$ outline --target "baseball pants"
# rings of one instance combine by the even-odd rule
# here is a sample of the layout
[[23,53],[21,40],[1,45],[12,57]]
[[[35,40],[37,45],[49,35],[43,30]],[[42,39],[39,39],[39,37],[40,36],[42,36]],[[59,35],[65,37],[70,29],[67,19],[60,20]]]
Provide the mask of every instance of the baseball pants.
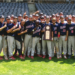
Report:
[[3,38],[3,52],[5,57],[7,57],[7,36],[4,35]]
[[42,54],[45,55],[46,55],[46,45],[47,43],[48,53],[49,57],[52,57],[52,50],[51,45],[51,41],[48,41],[44,40],[44,35],[42,35]]
[[54,37],[51,45],[52,47],[52,56],[54,56],[54,46],[55,48],[58,56],[59,53],[58,46],[58,37]]
[[13,48],[15,40],[13,36],[7,36],[8,48],[9,57],[13,56],[14,46]]
[[0,52],[1,54],[3,43],[3,37],[4,36],[0,35]]
[[[32,35],[27,34],[25,35],[24,44],[24,48],[25,52],[24,50],[24,55],[26,55],[26,51],[27,52],[27,56],[29,56],[32,49]],[[27,50],[28,50],[29,51],[27,51]]]
[[33,37],[32,43],[32,47],[31,56],[34,56],[35,50],[36,44],[37,46],[37,54],[40,55],[41,47],[41,45],[39,41],[40,41],[40,37]]
[[74,51],[74,56],[75,54],[75,50],[74,49],[75,49],[74,45],[75,46],[74,42],[75,42],[74,40],[75,38],[74,36],[68,36],[68,55],[71,55],[71,51],[72,47]]
[[65,41],[66,36],[60,36],[59,41],[59,53],[61,56],[62,52],[62,46],[63,48],[63,52],[65,56],[67,52],[67,41]]

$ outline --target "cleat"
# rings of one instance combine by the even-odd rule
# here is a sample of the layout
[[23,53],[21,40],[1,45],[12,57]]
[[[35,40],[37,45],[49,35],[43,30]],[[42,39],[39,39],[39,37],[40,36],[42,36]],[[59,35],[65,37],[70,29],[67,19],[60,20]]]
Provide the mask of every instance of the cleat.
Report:
[[24,58],[27,56],[23,55]]
[[0,60],[3,60],[2,56],[1,58],[0,56]]
[[45,58],[45,54],[42,58],[44,59]]
[[20,59],[24,59],[24,58],[21,54],[19,57]]
[[31,59],[34,59],[33,55],[32,57],[31,55]]
[[67,59],[66,55],[64,55],[64,58]]
[[58,60],[60,58],[58,54],[57,57]]
[[53,59],[51,58],[53,57],[49,57],[49,60]]
[[60,58],[62,58],[61,54],[59,57]]
[[16,57],[19,55],[15,54],[12,56]]
[[38,57],[42,57],[42,55],[37,55]]
[[9,60],[7,59],[9,58],[5,57],[4,56],[5,60]]
[[28,58],[31,58],[29,54]]
[[12,56],[10,57],[9,58],[9,59],[14,60],[16,59]]
[[68,57],[70,60],[71,56],[71,55],[69,55]]

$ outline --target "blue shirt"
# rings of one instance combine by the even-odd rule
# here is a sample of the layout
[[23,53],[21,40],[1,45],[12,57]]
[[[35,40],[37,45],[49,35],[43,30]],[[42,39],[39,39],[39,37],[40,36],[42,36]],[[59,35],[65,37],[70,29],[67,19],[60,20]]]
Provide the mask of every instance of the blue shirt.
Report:
[[64,24],[60,23],[58,28],[58,32],[60,32],[60,35],[66,35],[66,23],[62,23]]
[[72,25],[67,24],[67,31],[69,32],[68,35],[70,36],[74,36],[75,34],[75,24],[70,24]]
[[[7,22],[7,30],[11,29],[14,25],[13,23],[9,23],[9,25]],[[11,36],[15,36],[15,34],[13,33],[7,33],[7,35]]]
[[[4,25],[5,24],[0,22],[0,28],[4,26]],[[0,31],[0,35],[3,35],[4,31],[2,31],[4,30]]]
[[54,32],[53,30],[54,37],[57,37],[58,35],[58,24],[52,25],[54,24],[50,24],[53,26]]
[[31,34],[31,32],[34,28],[34,22],[30,21],[27,21],[25,24],[25,30],[28,29],[27,33],[25,34]]
[[40,37],[40,35],[41,27],[37,27],[35,31],[34,31],[32,36],[35,37],[35,36]]
[[22,35],[18,35],[18,33],[22,33],[20,32],[24,31],[24,26],[21,26],[21,29],[18,31],[17,32],[15,36],[15,39],[19,41],[21,41],[21,37],[23,34]]

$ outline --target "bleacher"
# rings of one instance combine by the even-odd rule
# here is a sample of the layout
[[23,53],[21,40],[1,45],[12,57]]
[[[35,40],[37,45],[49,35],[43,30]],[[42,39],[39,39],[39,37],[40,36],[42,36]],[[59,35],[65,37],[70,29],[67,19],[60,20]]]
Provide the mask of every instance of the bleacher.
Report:
[[4,15],[6,18],[7,15],[11,15],[12,14],[16,16],[19,16],[17,15],[22,14],[23,16],[24,12],[28,13],[26,14],[29,15],[28,4],[26,3],[0,3],[0,15]]
[[47,15],[52,15],[54,13],[55,15],[58,11],[59,14],[59,12],[63,12],[65,16],[66,15],[71,15],[69,14],[75,15],[75,4],[71,4],[61,3],[63,4],[57,3],[37,3],[35,4],[38,11],[39,9],[41,13],[42,12]]

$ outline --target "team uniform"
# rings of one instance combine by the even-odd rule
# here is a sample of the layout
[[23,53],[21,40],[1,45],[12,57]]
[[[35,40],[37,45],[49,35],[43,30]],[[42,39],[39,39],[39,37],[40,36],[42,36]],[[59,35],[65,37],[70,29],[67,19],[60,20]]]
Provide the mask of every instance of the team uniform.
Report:
[[[0,32],[0,54],[2,50],[3,47],[3,52],[5,57],[7,57],[7,46],[6,33],[6,28],[1,31]],[[0,28],[4,26],[5,24],[0,22]]]
[[[41,49],[40,38],[41,27],[38,26],[34,32],[33,33],[32,38],[33,36],[32,43],[32,47],[31,56],[34,56],[35,48],[37,44],[37,54],[39,57]],[[35,27],[34,26],[34,28],[35,28]]]
[[[42,35],[42,53],[44,57],[42,58],[45,58],[46,52],[46,44],[47,42],[48,53],[49,57],[52,57],[52,50],[51,45],[51,41],[48,41],[44,40],[44,32]],[[42,30],[45,30],[45,26],[48,25],[51,25],[51,29],[53,31],[54,30],[52,25],[50,23],[50,21],[48,24],[44,23],[46,24],[42,24]]]
[[63,52],[65,56],[67,52],[67,41],[65,41],[66,35],[66,23],[60,23],[59,26],[58,31],[60,32],[59,45],[59,52],[60,58],[62,58],[61,53],[62,55],[62,46],[63,48]]
[[7,59],[8,55],[7,57],[7,31],[6,33],[7,29],[8,28],[4,28],[3,31],[3,52],[6,59]]
[[[15,41],[15,37],[14,39],[15,34],[13,33],[7,33],[7,36],[8,48],[9,57],[12,57],[13,55],[14,47]],[[7,31],[13,27],[15,25],[11,23],[8,24],[7,22]]]
[[68,37],[68,55],[72,56],[71,55],[71,45],[74,51],[74,56],[75,56],[75,50],[74,50],[75,48],[74,49],[75,43],[74,39],[75,41],[75,24],[73,23],[69,24],[71,25],[67,24]]
[[[32,21],[29,21],[25,22],[25,26],[24,24],[25,28],[25,31],[27,29],[28,30],[26,34],[25,33],[24,43],[24,47],[25,51],[24,54],[26,57],[26,52],[28,52],[27,55],[28,56],[29,56],[32,49],[32,33],[31,33],[34,27],[34,23]],[[28,48],[28,51],[27,50]]]
[[57,53],[57,57],[59,55],[58,42],[58,26],[60,25],[56,24],[55,25],[51,24],[53,27],[54,28],[53,35],[52,48],[52,55],[54,58],[54,46],[55,48]]

